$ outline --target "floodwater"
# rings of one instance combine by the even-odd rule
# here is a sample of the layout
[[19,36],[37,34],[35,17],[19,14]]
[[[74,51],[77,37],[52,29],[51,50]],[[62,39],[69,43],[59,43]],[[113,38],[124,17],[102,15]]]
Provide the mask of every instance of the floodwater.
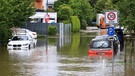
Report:
[[[87,44],[91,42],[91,39],[96,35],[94,34],[74,34],[72,35],[68,35],[57,38],[39,39],[38,38],[36,48],[30,49],[23,49],[9,50],[8,51],[6,47],[0,47],[0,76],[134,76],[135,74],[135,58],[134,53],[132,53],[129,51],[131,51],[128,47],[130,47],[131,46],[127,45],[128,46],[127,49],[126,49],[128,52],[121,52],[113,56],[106,56],[102,55],[90,56],[88,54],[88,48]],[[126,43],[129,44],[131,43],[129,42]]]

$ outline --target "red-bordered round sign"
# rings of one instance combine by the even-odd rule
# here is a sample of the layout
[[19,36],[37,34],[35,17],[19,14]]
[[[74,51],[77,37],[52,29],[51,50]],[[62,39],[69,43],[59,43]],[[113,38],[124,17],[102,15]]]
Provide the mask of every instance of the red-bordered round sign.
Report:
[[113,12],[109,12],[107,16],[108,20],[115,20],[116,16],[117,15]]

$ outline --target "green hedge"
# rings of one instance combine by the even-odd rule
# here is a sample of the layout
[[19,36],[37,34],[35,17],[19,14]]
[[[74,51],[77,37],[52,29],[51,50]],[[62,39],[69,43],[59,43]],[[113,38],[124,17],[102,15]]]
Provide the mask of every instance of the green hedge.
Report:
[[56,25],[52,25],[48,26],[48,35],[52,35],[53,36],[57,34],[57,29]]
[[80,21],[78,17],[76,16],[71,16],[72,29],[72,32],[79,32],[80,28]]

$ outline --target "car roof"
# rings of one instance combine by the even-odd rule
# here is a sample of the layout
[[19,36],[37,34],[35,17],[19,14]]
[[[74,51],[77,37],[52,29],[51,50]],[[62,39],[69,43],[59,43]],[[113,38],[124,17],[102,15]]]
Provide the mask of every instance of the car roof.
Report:
[[17,36],[26,36],[31,37],[29,35],[25,34],[19,34],[15,35],[12,37]]
[[[92,41],[101,41],[101,40],[109,40],[110,41],[112,37],[114,37],[117,38],[117,35],[114,34],[114,36],[102,35],[101,36],[96,36],[94,39],[92,39]],[[110,39],[110,40],[109,39]]]
[[26,30],[31,31],[31,30],[24,28],[20,28],[20,30]]
[[108,35],[104,35],[100,36],[96,36],[93,40],[92,38],[92,41],[103,40],[108,40],[109,35],[108,37]]
[[122,29],[120,28],[115,28],[115,31],[122,31]]
[[15,34],[17,35],[13,35],[16,36],[30,36],[26,34]]

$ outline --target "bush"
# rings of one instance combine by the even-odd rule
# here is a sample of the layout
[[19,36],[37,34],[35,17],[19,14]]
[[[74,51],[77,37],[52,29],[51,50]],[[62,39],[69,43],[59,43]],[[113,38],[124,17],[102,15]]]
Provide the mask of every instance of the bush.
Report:
[[49,25],[48,28],[48,35],[53,35],[53,36],[57,34],[57,27],[54,25]]
[[62,23],[66,24],[70,24],[71,23],[70,20],[62,20]]
[[6,45],[8,42],[9,38],[11,38],[12,34],[11,30],[7,27],[3,25],[1,25],[0,30],[0,45]]
[[79,32],[80,28],[80,21],[78,17],[76,16],[71,16],[72,29],[72,32]]
[[81,23],[81,29],[86,30],[87,24],[85,20],[82,20]]

